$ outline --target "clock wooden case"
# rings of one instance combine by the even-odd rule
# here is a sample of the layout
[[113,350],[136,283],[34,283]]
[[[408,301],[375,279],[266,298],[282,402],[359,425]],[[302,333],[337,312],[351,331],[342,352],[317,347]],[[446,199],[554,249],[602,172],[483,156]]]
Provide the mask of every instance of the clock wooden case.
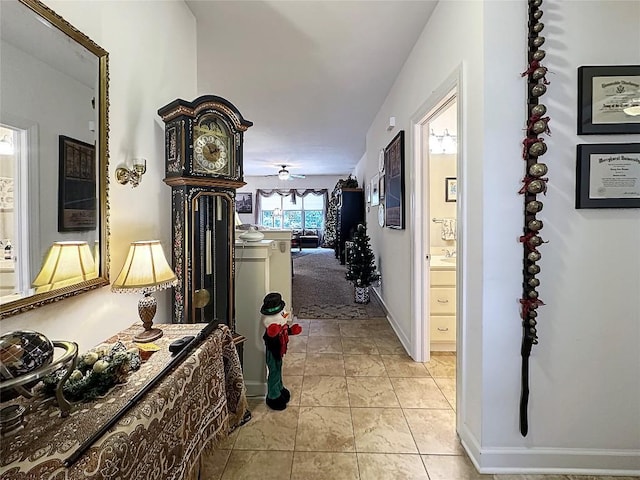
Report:
[[235,281],[234,262],[235,229],[234,220],[236,190],[244,185],[242,155],[244,133],[253,123],[245,120],[235,106],[226,99],[206,94],[190,102],[178,99],[159,109],[158,113],[165,124],[165,183],[172,188],[172,263],[179,282],[174,290],[172,322],[177,323],[215,322],[227,324],[235,333],[234,285]]

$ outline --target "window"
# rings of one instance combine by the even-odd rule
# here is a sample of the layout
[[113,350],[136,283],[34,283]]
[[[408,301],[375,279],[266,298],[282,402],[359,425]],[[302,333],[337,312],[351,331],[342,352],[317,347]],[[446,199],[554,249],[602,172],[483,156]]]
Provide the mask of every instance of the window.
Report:
[[275,194],[268,197],[261,197],[261,225],[272,228],[280,228],[293,230],[316,229],[322,230],[324,221],[323,215],[324,205],[324,195],[319,195],[309,194],[304,197],[295,194],[295,204],[293,195],[287,195]]

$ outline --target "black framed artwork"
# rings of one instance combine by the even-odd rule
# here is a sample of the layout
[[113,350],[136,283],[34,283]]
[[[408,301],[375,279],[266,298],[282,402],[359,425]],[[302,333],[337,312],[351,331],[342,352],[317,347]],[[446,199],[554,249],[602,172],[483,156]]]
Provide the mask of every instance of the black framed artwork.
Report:
[[394,229],[405,229],[405,199],[404,158],[405,154],[404,145],[404,131],[400,131],[391,141],[384,150],[385,168],[385,192],[384,196],[385,216],[385,223],[386,227]]
[[640,208],[640,143],[632,144],[577,144],[576,191],[576,209],[593,208]]
[[457,177],[445,177],[445,202],[457,202]]
[[640,133],[640,65],[613,65],[611,66],[582,66],[578,68],[578,97],[577,134],[627,134]]
[[60,134],[59,139],[58,225],[58,232],[83,231],[95,230],[97,226],[97,175],[95,146]]
[[252,200],[253,196],[251,192],[237,192],[236,195],[236,211],[239,213],[248,214],[252,214],[252,204],[253,204]]

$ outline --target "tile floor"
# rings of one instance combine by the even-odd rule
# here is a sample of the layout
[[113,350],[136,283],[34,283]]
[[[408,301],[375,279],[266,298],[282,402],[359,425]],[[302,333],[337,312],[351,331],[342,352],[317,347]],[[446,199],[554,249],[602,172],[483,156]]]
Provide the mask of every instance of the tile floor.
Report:
[[285,411],[271,411],[261,398],[250,399],[252,419],[233,433],[207,460],[200,478],[204,480],[440,480],[476,479],[519,480],[592,480],[600,477],[521,475],[479,475],[460,446],[455,430],[455,354],[433,355],[429,363],[415,363],[405,352],[385,318],[364,320],[299,320],[304,330],[301,335],[291,337],[283,368],[284,384],[291,392],[291,399]]

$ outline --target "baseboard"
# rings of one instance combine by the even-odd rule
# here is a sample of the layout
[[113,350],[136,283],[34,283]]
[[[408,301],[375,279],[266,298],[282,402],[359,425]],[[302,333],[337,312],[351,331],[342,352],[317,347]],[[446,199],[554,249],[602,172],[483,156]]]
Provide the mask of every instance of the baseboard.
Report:
[[265,382],[245,381],[246,391],[246,395],[249,397],[265,397],[267,390],[267,385]]
[[640,475],[640,450],[608,450],[586,449],[552,448],[481,448],[475,436],[463,425],[458,430],[461,443],[474,466],[482,474],[561,475],[635,476]]
[[386,317],[399,340],[408,354],[410,354],[411,350],[411,343],[410,339],[406,336],[393,317],[384,301],[379,293],[374,287],[371,291],[375,294],[378,300],[382,306],[385,312]]

